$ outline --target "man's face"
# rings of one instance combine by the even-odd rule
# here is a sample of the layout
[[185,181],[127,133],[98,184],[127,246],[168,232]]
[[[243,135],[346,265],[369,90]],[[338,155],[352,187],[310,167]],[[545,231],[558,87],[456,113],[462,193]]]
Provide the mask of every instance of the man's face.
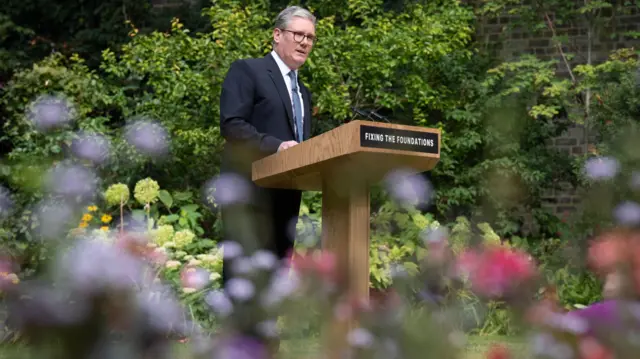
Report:
[[299,17],[294,17],[285,29],[274,29],[273,35],[275,43],[277,44],[276,51],[285,63],[293,70],[297,69],[303,65],[312,49],[315,38],[315,27],[312,21],[308,19]]

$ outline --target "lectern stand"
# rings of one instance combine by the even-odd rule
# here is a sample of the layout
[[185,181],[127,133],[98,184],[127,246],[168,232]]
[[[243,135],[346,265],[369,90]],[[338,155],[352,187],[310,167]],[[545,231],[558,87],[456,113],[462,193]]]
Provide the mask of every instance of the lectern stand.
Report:
[[[352,121],[291,148],[267,157],[253,163],[252,180],[261,187],[322,191],[322,244],[324,249],[331,251],[336,255],[340,281],[339,285],[351,296],[369,300],[369,255],[370,207],[369,186],[382,179],[388,172],[398,169],[420,172],[428,171],[438,163],[440,154],[440,131],[435,129],[365,121]],[[331,336],[334,340],[328,357],[337,358],[347,333],[358,324],[351,322],[336,322],[331,327]]]

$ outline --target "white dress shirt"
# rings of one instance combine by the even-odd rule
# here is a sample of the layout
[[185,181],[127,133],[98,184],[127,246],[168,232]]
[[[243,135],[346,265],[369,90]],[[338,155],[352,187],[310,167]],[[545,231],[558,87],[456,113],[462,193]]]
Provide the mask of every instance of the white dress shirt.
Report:
[[[291,103],[291,107],[293,110],[293,99],[291,95],[292,91],[292,86],[291,79],[289,74],[292,70],[286,65],[275,51],[272,51],[271,54],[274,58],[280,70],[287,88]],[[304,127],[304,103],[299,83],[297,87],[297,92],[300,99],[302,117],[301,122]],[[298,72],[299,71],[295,70],[296,75],[296,79],[298,79]],[[294,128],[297,126],[294,120]],[[298,131],[296,127],[296,134]]]

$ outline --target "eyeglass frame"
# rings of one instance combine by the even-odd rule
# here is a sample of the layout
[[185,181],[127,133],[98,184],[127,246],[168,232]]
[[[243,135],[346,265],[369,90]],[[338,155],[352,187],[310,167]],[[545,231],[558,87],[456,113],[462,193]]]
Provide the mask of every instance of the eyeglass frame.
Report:
[[[280,28],[278,29],[285,32],[289,32],[293,34],[293,40],[298,43],[302,43],[305,39],[309,40],[309,42],[313,44],[317,41],[317,37],[314,35],[310,35],[300,32],[287,29]],[[298,36],[302,36],[302,39],[299,41],[295,40],[297,35]]]

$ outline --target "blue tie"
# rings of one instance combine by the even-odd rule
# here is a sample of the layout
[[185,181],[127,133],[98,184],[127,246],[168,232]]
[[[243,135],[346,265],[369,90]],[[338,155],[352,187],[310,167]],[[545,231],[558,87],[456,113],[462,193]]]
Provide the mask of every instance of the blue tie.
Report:
[[293,111],[297,132],[298,143],[301,143],[303,140],[302,113],[302,109],[300,97],[298,95],[298,86],[296,78],[296,75],[294,71],[290,71],[288,75],[291,79],[291,83],[293,104]]

